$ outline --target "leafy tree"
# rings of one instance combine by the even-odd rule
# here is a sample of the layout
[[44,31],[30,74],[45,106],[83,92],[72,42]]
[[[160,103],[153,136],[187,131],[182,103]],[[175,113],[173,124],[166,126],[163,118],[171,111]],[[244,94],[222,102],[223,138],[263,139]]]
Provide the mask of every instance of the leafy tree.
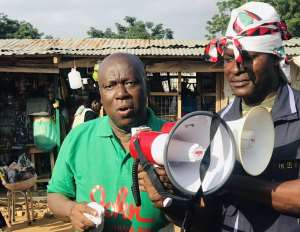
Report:
[[281,16],[283,20],[285,20],[288,26],[288,29],[293,36],[298,37],[300,36],[300,0],[273,0],[273,5]]
[[207,21],[207,23],[206,30],[207,28],[209,34],[205,36],[208,38],[212,38],[215,37],[219,35],[224,35],[230,18],[230,14],[232,10],[233,9],[238,7],[243,4],[244,1],[238,0],[223,0],[217,2],[217,8],[219,13],[214,15],[211,20]]
[[[230,18],[230,14],[231,10],[240,6],[246,2],[246,0],[222,0],[217,2],[218,13],[213,16],[211,20],[207,21],[207,25],[206,28],[209,33],[205,37],[209,39],[220,35],[224,35]],[[289,30],[293,36],[300,36],[300,0],[255,0],[258,1],[262,1],[271,4],[277,11],[280,15],[282,19],[286,21]]]
[[0,39],[6,39],[15,38],[19,39],[28,38],[35,39],[40,38],[44,34],[42,33],[41,33],[34,27],[29,23],[25,21],[20,21],[8,18],[8,16],[2,13],[0,13]]
[[91,26],[87,32],[88,36],[92,38],[114,38],[137,39],[173,39],[173,32],[171,29],[163,27],[163,24],[158,24],[156,25],[152,22],[145,22],[138,20],[134,17],[127,16],[123,19],[127,25],[124,25],[119,23],[115,23],[116,28],[117,32],[112,31],[111,28],[106,28],[105,31],[99,30]]

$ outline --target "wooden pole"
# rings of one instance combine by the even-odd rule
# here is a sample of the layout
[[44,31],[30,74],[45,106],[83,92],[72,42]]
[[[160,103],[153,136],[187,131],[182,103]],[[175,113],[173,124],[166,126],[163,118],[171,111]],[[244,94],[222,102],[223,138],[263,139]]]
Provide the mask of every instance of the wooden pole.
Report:
[[215,108],[216,112],[220,111],[220,110],[226,106],[226,105],[224,97],[224,77],[223,73],[216,73],[216,104]]
[[177,106],[177,119],[180,119],[182,115],[182,89],[181,76],[181,72],[178,72],[178,77],[177,81],[178,87],[178,91]]

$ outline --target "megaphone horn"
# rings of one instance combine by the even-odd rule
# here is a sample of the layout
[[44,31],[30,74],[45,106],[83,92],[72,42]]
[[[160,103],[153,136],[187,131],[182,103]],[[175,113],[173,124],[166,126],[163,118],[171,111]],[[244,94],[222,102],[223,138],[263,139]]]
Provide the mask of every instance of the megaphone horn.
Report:
[[[215,115],[211,112],[203,111],[198,111],[187,114],[179,120],[169,133],[168,140],[164,149],[164,161],[167,174],[170,180],[177,190],[185,195],[193,196],[198,190],[201,184],[204,194],[208,194],[214,192],[224,184],[229,177],[232,171],[234,165],[236,149],[234,138],[230,129],[223,119],[219,118],[220,124],[211,142],[210,136],[212,120]],[[200,157],[192,162],[174,162],[171,157],[175,156],[181,153],[181,151],[178,147],[178,140],[188,142],[191,144],[197,144],[200,149],[199,153]],[[201,161],[206,150],[210,145],[210,163],[202,183],[199,172]]]
[[246,172],[251,175],[255,176],[261,174],[265,169],[268,165],[272,155],[274,144],[274,139],[275,135],[273,122],[270,113],[263,107],[255,107],[249,111],[246,116],[238,120],[226,122],[232,131],[236,142],[237,150],[236,158],[241,164]]

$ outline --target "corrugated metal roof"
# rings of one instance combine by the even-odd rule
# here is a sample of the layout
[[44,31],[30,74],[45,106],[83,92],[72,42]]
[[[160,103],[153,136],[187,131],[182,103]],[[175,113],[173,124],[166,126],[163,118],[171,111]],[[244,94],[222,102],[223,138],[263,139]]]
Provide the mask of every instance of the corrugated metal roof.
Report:
[[[23,55],[45,55],[47,54],[89,56],[102,56],[117,52],[127,52],[142,56],[198,56],[203,55],[205,44],[206,46],[207,41],[195,40],[155,40],[133,39],[107,39],[89,38],[87,39],[5,39],[0,40],[0,56]],[[285,43],[286,52],[290,55],[300,55],[300,38],[293,38]]]
[[189,40],[155,40],[133,39],[94,39],[88,38],[90,39],[12,39],[0,40],[0,56],[23,55],[43,55],[47,54],[68,55],[93,56],[110,54],[114,52],[127,52],[142,56],[198,56],[202,54],[205,45],[205,41]]

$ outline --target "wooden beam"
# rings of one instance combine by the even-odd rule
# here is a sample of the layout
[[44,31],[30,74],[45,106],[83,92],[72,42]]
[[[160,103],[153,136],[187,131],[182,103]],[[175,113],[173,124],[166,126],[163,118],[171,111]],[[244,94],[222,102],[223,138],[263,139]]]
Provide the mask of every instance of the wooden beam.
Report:
[[[88,58],[76,59],[75,57],[75,66],[78,68],[89,68],[94,67],[94,66],[97,62],[100,59],[94,58]],[[58,67],[62,69],[63,68],[70,68],[74,67],[74,60],[70,60],[68,61],[61,61],[58,65]]]
[[163,62],[146,65],[146,72],[153,72],[151,73],[160,72],[223,72],[223,67],[219,66],[214,65],[216,64],[207,63],[203,63],[203,61],[170,61],[168,62]]
[[30,67],[16,67],[4,66],[0,66],[0,72],[4,72],[19,73],[42,73],[57,74],[59,73],[59,69],[57,68],[48,68]]
[[25,58],[21,59],[15,58],[10,58],[10,57],[6,59],[0,59],[0,67],[21,67],[36,68],[34,67],[43,68],[54,68],[55,66],[53,63],[53,62],[52,58],[49,57],[45,58],[35,59]]

